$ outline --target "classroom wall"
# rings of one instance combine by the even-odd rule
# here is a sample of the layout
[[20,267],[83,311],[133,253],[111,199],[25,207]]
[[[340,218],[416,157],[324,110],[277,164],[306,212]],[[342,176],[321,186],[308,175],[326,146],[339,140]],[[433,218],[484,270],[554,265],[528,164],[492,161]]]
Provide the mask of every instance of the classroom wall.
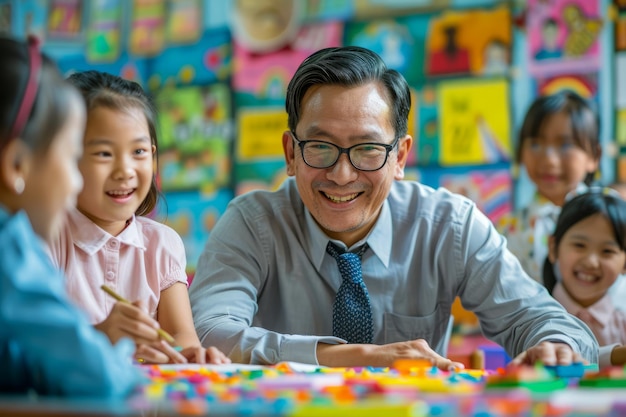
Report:
[[[602,182],[609,183],[617,177],[616,164],[623,146],[614,139],[620,126],[615,114],[626,115],[614,85],[621,85],[614,68],[621,55],[615,43],[622,11],[609,0],[539,0],[517,1],[479,0],[296,0],[294,34],[268,43],[259,42],[263,33],[248,41],[238,30],[246,26],[236,19],[235,2],[226,0],[0,0],[0,30],[20,37],[32,32],[44,39],[44,49],[56,59],[64,73],[92,68],[115,73],[141,83],[153,96],[160,110],[159,179],[167,201],[155,216],[179,231],[186,245],[190,275],[211,228],[234,196],[255,189],[275,189],[285,178],[280,136],[286,125],[283,90],[301,60],[320,47],[353,44],[369,47],[380,53],[389,65],[403,73],[411,85],[414,102],[409,129],[417,141],[406,175],[435,187],[444,186],[473,198],[494,223],[532,197],[534,190],[523,170],[518,170],[511,158],[518,128],[529,104],[539,94],[569,87],[587,95],[597,103],[602,119],[601,140],[605,151],[601,162]],[[567,3],[579,5],[590,28],[599,21],[589,44],[573,55],[542,61],[534,56],[542,41],[538,24],[546,16],[559,16]],[[561,22],[557,33],[562,48],[571,32]],[[457,48],[452,56],[444,50],[452,38]]]

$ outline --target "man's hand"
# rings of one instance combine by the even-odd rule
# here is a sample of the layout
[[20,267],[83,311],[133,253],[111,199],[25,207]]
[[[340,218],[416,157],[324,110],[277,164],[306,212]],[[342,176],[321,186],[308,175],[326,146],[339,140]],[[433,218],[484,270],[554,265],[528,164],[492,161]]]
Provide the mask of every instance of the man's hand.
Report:
[[464,365],[458,362],[452,361],[439,355],[431,349],[427,342],[423,338],[411,341],[393,343],[385,345],[363,344],[347,344],[335,345],[319,343],[317,347],[317,355],[318,363],[323,366],[344,367],[366,366],[381,367],[391,367],[396,360],[404,359],[426,360],[443,370],[449,370],[453,368],[463,369]]
[[542,342],[540,344],[533,347],[515,357],[510,364],[513,365],[532,365],[538,362],[548,366],[565,365],[570,365],[576,362],[585,362],[579,353],[575,352],[570,346],[564,343]]

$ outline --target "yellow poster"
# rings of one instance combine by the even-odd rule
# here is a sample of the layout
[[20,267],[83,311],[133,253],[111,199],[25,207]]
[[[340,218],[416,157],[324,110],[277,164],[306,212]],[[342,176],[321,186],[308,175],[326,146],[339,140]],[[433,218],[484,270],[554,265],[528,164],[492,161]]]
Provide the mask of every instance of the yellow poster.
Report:
[[453,81],[440,83],[438,90],[439,104],[441,152],[440,156],[442,165],[459,165],[492,163],[510,160],[511,151],[510,128],[510,115],[508,97],[508,84],[505,79],[485,81]]
[[282,139],[282,135],[285,130],[288,130],[287,115],[283,107],[278,108],[260,109],[243,109],[239,111],[238,119],[239,129],[239,138],[237,146],[237,157],[239,161],[249,161],[263,159],[275,159],[283,156]]

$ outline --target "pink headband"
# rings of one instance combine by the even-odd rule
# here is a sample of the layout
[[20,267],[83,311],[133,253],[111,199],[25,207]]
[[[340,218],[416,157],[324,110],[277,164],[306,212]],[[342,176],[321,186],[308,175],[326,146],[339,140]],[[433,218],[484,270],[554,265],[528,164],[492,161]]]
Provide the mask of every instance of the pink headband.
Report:
[[37,94],[39,82],[38,81],[41,68],[41,55],[39,49],[39,39],[33,36],[29,36],[28,39],[29,63],[29,72],[27,84],[15,120],[11,129],[9,138],[14,138],[21,134],[32,110],[33,105]]

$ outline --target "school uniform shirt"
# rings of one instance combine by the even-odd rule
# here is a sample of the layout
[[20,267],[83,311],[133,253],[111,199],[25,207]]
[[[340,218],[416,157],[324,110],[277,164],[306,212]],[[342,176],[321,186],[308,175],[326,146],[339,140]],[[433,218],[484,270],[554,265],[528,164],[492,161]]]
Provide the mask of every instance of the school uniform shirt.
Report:
[[[477,315],[484,335],[504,347],[511,358],[542,341],[560,341],[568,344],[591,362],[597,362],[597,344],[590,330],[572,317],[536,282],[528,278],[517,260],[506,248],[506,242],[489,220],[470,200],[443,189],[436,190],[415,182],[395,181],[376,221],[368,236],[349,250],[367,242],[370,248],[362,255],[362,274],[371,299],[375,344],[382,344],[423,338],[438,352],[443,352],[452,303],[458,294],[464,307]],[[272,363],[290,361],[317,364],[316,347],[318,342],[338,344],[346,341],[332,336],[333,301],[342,280],[335,259],[325,251],[329,241],[302,202],[294,179],[289,177],[276,192],[253,191],[233,199],[212,231],[200,259],[189,291],[196,330],[204,346],[214,345],[239,363]]]
[[71,303],[66,294],[64,276],[51,262],[45,251],[45,244],[33,231],[27,215],[23,212],[11,215],[0,206],[0,297],[0,392],[24,394],[33,391],[41,395],[81,397],[120,398],[127,396],[142,380],[138,370],[132,366],[131,359],[135,347],[130,339],[122,339],[113,347],[106,337],[91,326],[84,314]]
[[[585,308],[572,299],[563,286],[561,282],[557,282],[553,291],[553,297],[562,304],[569,313],[583,321],[591,330],[595,336],[600,347],[607,346],[613,347],[617,344],[623,345],[626,344],[626,313],[620,310],[616,309],[608,293],[594,304]],[[600,361],[600,366],[606,366],[610,364],[610,349],[608,359],[601,354]]]
[[506,237],[508,249],[518,258],[525,272],[536,281],[543,284],[542,274],[544,262],[548,254],[548,238],[554,231],[561,207],[557,206],[539,194],[535,194],[533,201],[526,207],[504,220],[498,227]]
[[140,300],[144,301],[151,316],[156,317],[161,292],[177,282],[187,283],[185,249],[181,238],[174,230],[163,224],[142,216],[133,216],[124,230],[117,236],[113,236],[98,226],[75,208],[69,212],[67,223],[59,238],[50,247],[51,255],[55,264],[66,272],[66,287],[69,295],[76,304],[86,312],[92,325],[105,321],[117,301],[101,289],[101,285],[105,284],[127,300],[133,301]]

